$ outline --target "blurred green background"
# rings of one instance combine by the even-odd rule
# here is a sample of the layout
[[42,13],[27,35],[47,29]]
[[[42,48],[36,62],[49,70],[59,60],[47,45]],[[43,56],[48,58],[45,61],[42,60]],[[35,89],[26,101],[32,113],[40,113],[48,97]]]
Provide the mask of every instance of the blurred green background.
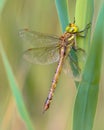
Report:
[[[73,110],[75,98],[77,92],[75,87],[74,80],[70,78],[62,72],[54,96],[50,109],[44,114],[42,114],[43,105],[48,93],[55,70],[57,66],[57,63],[43,66],[39,65],[33,65],[29,63],[23,59],[22,54],[24,50],[23,46],[26,43],[19,37],[18,32],[23,28],[28,28],[36,31],[60,36],[62,33],[58,18],[54,0],[44,0],[46,1],[40,0],[7,0],[3,8],[0,18],[1,18],[0,25],[0,33],[2,40],[3,45],[14,74],[18,83],[20,91],[21,91],[24,101],[32,122],[35,126],[36,130],[71,130],[72,126],[72,122]],[[0,130],[26,130],[25,123],[21,119],[16,106],[8,81],[4,66],[2,61],[1,54],[0,56]],[[104,130],[104,116],[102,116],[104,113],[104,95],[103,97],[104,88],[103,81],[104,75],[103,73],[101,78],[99,98],[95,121],[93,130]],[[69,9],[69,14],[72,22],[74,18],[75,0],[70,0]],[[99,10],[99,2],[95,1],[95,12],[94,19],[96,19],[98,8]],[[104,72],[104,69],[101,70]]]

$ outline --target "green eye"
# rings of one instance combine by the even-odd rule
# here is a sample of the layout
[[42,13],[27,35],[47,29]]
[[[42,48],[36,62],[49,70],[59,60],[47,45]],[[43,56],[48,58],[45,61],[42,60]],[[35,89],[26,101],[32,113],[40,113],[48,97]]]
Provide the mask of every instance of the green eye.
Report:
[[73,32],[78,32],[78,27],[76,26],[74,27],[73,28]]
[[69,24],[69,26],[67,26],[65,30],[67,31],[65,32],[73,33],[78,32],[78,28],[75,24],[71,23],[73,24]]
[[65,32],[70,32],[70,27],[68,25],[65,30],[67,31]]

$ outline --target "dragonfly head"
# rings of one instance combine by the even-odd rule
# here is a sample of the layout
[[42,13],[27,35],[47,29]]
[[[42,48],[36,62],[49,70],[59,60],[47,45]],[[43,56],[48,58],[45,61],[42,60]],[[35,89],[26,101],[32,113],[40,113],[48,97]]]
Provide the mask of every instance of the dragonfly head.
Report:
[[74,33],[78,32],[78,26],[75,25],[75,23],[71,23],[66,27],[65,31],[66,29],[66,32],[70,33]]

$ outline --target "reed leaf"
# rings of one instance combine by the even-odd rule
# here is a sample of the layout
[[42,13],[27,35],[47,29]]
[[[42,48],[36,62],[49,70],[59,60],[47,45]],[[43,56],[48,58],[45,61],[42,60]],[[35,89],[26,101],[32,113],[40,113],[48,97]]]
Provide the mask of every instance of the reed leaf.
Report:
[[81,81],[79,86],[78,91],[76,98],[74,109],[73,126],[73,130],[92,130],[93,126],[96,109],[98,97],[99,88],[100,76],[101,72],[102,56],[103,48],[104,50],[103,43],[104,42],[103,39],[104,29],[101,28],[104,27],[104,20],[103,22],[104,16],[104,5],[102,5],[102,7],[100,11],[99,10],[99,15],[97,19],[96,26],[93,37],[91,44],[91,47],[88,56],[87,60],[83,74],[82,81]]
[[19,88],[17,82],[15,78],[15,74],[14,76],[11,66],[12,65],[10,65],[5,52],[3,48],[1,41],[0,43],[0,53],[3,61],[7,76],[9,82],[10,88],[14,97],[17,107],[21,117],[23,120],[24,122],[25,120],[25,124],[28,130],[33,130],[33,127],[27,111],[25,106],[24,103],[22,96],[18,88]]

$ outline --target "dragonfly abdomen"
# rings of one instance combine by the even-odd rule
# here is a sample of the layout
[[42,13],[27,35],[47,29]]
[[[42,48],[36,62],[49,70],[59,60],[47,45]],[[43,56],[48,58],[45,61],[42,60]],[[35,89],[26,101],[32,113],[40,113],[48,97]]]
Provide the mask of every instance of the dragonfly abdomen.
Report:
[[63,52],[67,50],[63,47],[60,49],[60,57],[56,71],[52,81],[52,83],[48,96],[44,105],[43,111],[46,111],[49,107],[54,93],[58,79],[61,72],[64,61],[65,57],[65,52]]

